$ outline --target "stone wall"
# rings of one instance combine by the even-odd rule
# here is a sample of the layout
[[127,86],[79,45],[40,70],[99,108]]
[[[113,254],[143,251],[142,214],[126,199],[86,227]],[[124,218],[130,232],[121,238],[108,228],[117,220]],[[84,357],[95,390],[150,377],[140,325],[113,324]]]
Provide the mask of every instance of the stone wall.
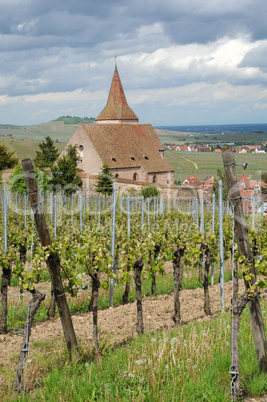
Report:
[[[200,200],[203,194],[203,190],[188,186],[184,187],[178,186],[173,186],[170,188],[156,184],[156,185],[160,192],[162,197],[169,199],[174,198],[178,198],[186,200],[197,198]],[[117,188],[117,191],[121,194],[140,193],[142,187],[147,184],[152,184],[150,183],[137,181],[136,183],[131,180],[118,179],[115,183]],[[83,191],[91,193],[95,193],[95,188],[98,180],[97,176],[83,174],[81,175],[83,183]]]

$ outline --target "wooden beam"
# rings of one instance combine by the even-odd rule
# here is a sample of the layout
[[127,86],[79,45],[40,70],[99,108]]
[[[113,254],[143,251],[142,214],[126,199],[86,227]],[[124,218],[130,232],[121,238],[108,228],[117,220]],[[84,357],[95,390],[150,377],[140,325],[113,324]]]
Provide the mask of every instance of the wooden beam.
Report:
[[[222,150],[222,155],[228,189],[228,197],[234,211],[234,217],[235,235],[237,239],[239,254],[245,256],[250,268],[250,272],[253,276],[252,281],[248,282],[244,279],[247,291],[256,281],[256,272],[254,264],[254,260],[251,253],[246,225],[242,205],[242,199],[239,188],[234,155],[231,148],[226,145]],[[260,370],[267,373],[267,345],[262,316],[261,309],[258,297],[258,290],[256,289],[253,294],[253,297],[250,297],[248,304],[249,308],[251,324],[253,333],[255,346]]]
[[[79,359],[79,355],[77,347],[77,341],[70,313],[64,290],[60,272],[60,260],[56,253],[51,252],[46,261],[46,262],[50,276],[61,321],[67,348],[75,360]],[[52,245],[45,217],[43,210],[42,203],[38,189],[33,163],[32,163],[31,159],[25,159],[21,161],[30,202],[33,213],[38,234],[42,245],[48,247]]]

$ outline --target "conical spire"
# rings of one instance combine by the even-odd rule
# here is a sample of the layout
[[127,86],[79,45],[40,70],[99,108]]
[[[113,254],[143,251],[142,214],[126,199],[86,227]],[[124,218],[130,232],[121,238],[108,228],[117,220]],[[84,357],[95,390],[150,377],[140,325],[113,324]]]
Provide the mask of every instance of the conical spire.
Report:
[[129,106],[127,102],[121,82],[116,65],[112,81],[108,99],[107,103],[105,107],[99,115],[96,120],[97,124],[105,123],[109,124],[116,123],[123,123],[138,124],[138,118]]

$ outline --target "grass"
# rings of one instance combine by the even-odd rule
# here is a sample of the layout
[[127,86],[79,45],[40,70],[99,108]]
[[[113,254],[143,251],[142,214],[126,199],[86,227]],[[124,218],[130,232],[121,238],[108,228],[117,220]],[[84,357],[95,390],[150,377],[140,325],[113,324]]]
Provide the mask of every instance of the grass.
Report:
[[[207,322],[196,322],[167,331],[159,331],[155,333],[147,333],[122,345],[114,347],[104,347],[100,365],[92,360],[92,349],[88,346],[83,345],[84,354],[81,364],[70,364],[63,345],[57,342],[36,342],[32,345],[31,366],[28,371],[26,388],[30,393],[24,397],[13,397],[10,390],[6,395],[8,401],[41,401],[123,401],[183,401],[188,402],[199,401],[230,401],[230,381],[228,372],[231,364],[230,343],[230,315],[225,313]],[[240,331],[240,376],[244,395],[260,395],[267,391],[267,384],[266,375],[260,374],[258,368],[252,332],[250,325],[247,307],[242,315]],[[266,302],[263,306],[265,322],[266,320]]]

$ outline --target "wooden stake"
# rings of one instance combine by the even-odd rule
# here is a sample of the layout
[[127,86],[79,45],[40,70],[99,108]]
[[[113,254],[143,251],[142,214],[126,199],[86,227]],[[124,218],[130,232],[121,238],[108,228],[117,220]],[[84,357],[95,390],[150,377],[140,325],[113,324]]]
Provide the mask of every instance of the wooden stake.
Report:
[[[252,286],[256,281],[256,272],[254,264],[254,260],[251,254],[247,230],[245,224],[245,220],[243,212],[242,203],[237,177],[234,155],[230,147],[223,147],[222,154],[228,188],[228,196],[234,210],[234,214],[235,234],[237,238],[238,248],[241,255],[245,256],[250,266],[250,271],[254,276],[251,281]],[[267,372],[267,345],[262,316],[261,309],[258,297],[258,290],[255,291],[255,297],[250,298],[248,303],[249,307],[250,317],[257,357],[260,371]],[[250,289],[250,285],[244,278],[246,289]]]
[[[69,309],[64,291],[64,289],[60,273],[60,260],[56,253],[50,253],[46,261],[51,280],[60,317],[67,347],[75,361],[79,359],[79,353],[77,347],[77,341]],[[34,213],[34,217],[41,244],[47,247],[52,244],[49,233],[38,190],[33,164],[31,159],[25,159],[21,161],[23,170],[31,207]]]
[[34,316],[36,313],[42,302],[45,298],[45,294],[41,293],[35,289],[31,291],[33,298],[29,303],[27,320],[24,326],[24,332],[22,346],[20,354],[19,362],[17,368],[17,372],[14,387],[15,392],[19,392],[21,388],[21,381],[24,369],[24,364],[27,358],[29,351],[29,342]]

